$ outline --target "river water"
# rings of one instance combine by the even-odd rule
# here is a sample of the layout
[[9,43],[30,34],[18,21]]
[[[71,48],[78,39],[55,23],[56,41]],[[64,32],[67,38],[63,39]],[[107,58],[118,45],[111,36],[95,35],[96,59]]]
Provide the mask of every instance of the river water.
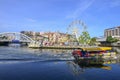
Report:
[[[120,75],[119,77],[120,71],[120,58],[113,60],[94,60],[96,61],[91,60],[87,60],[75,61],[72,55],[71,54],[72,50],[65,50],[59,49],[61,50],[55,49],[57,50],[49,49],[31,49],[24,47],[0,47],[0,80],[120,80]],[[119,52],[118,55],[119,57]]]

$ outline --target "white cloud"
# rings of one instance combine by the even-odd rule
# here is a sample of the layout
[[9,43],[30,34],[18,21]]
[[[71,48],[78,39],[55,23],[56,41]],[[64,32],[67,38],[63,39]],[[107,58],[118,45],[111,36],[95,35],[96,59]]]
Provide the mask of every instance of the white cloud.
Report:
[[77,9],[74,10],[74,12],[72,12],[72,14],[66,16],[66,18],[73,18],[74,19],[80,16],[80,14],[81,14],[85,11],[92,5],[95,0],[84,0],[86,1],[81,1]]

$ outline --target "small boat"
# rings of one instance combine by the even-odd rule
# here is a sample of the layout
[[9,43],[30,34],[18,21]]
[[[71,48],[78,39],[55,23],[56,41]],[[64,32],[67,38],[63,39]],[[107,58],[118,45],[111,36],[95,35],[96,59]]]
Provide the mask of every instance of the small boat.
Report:
[[83,48],[77,49],[72,52],[72,56],[73,55],[75,59],[85,59],[98,58],[102,58],[106,59],[111,58],[118,58],[116,56],[116,52],[112,51],[112,48],[110,47],[90,47],[86,48]]

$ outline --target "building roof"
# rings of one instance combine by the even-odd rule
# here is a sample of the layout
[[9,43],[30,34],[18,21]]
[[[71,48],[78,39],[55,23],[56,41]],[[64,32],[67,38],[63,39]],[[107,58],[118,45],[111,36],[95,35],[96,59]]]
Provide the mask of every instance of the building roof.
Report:
[[120,28],[120,26],[118,26],[114,27],[105,29],[106,30],[111,30],[116,28]]

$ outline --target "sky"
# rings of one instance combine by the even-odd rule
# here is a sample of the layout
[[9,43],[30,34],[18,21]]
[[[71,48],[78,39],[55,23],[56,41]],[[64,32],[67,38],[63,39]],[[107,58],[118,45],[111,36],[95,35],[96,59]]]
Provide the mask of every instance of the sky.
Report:
[[[72,22],[76,20],[80,20],[84,22],[87,26],[87,31],[89,32],[90,36],[95,37],[103,36],[104,34],[104,29],[120,26],[120,0],[0,0],[0,32],[10,32],[29,31],[44,32],[48,31],[53,32],[57,31],[66,33],[67,31],[67,29]],[[80,28],[78,29],[82,29],[83,26],[80,24],[75,24]]]

